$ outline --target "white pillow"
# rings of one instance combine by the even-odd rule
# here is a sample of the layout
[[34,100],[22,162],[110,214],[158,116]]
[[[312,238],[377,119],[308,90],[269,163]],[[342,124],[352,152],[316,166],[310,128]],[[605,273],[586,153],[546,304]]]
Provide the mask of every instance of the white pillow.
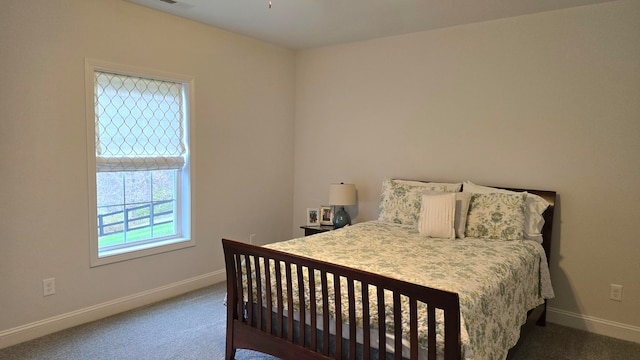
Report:
[[418,221],[418,229],[419,233],[430,237],[455,239],[455,227],[456,197],[455,193],[443,193],[441,194],[423,194],[422,197],[420,213]]
[[525,239],[534,240],[540,243],[543,243],[542,229],[545,223],[543,214],[550,204],[540,196],[526,192],[525,211],[525,218],[524,235]]
[[[454,224],[455,234],[457,238],[464,239],[465,237],[465,231],[470,201],[473,193],[457,192],[455,194],[455,215]],[[431,195],[442,195],[444,192],[430,191],[426,191],[422,194]],[[422,204],[422,197],[421,202]]]
[[455,193],[456,199],[455,219],[454,226],[457,238],[464,239],[468,212],[470,201],[472,194],[463,192]]
[[[532,240],[542,243],[542,234],[541,232],[545,222],[542,215],[550,204],[540,196],[526,192],[523,192],[526,194],[525,203],[524,236],[525,239]],[[463,182],[463,192],[477,193],[482,194],[494,193],[513,194],[517,194],[518,192],[502,189],[478,185],[468,181]]]

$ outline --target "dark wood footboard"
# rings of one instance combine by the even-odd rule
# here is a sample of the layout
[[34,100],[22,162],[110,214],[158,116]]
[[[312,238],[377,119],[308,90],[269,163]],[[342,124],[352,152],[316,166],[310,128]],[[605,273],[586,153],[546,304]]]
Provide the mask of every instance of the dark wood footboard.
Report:
[[[223,239],[227,280],[227,330],[226,359],[233,359],[236,349],[251,349],[287,359],[356,359],[356,349],[361,348],[361,358],[369,359],[372,352],[378,352],[378,359],[386,359],[386,351],[377,351],[370,334],[372,329],[379,329],[377,342],[383,350],[387,341],[385,329],[394,334],[393,359],[402,359],[402,338],[409,339],[410,359],[418,359],[418,309],[426,303],[428,323],[428,360],[436,360],[436,308],[444,312],[444,360],[457,360],[461,358],[460,311],[458,294],[426,287],[371,273],[252,245]],[[378,316],[370,320],[370,290],[374,288]],[[316,291],[321,291],[323,299],[333,296],[334,305],[322,300],[320,308],[316,306]],[[409,319],[409,335],[402,333],[402,319]],[[356,342],[357,326],[362,330],[362,343]],[[356,299],[364,304],[361,309],[362,314],[356,314]],[[385,319],[393,319],[393,330],[386,328]],[[275,264],[275,277],[267,269],[271,264]],[[341,279],[329,286],[326,278]],[[315,276],[307,276],[305,281],[304,274],[320,274],[318,283]],[[308,304],[294,311],[294,304]],[[409,305],[406,310],[401,307],[401,300]],[[343,319],[343,309],[349,314]],[[386,310],[390,305],[392,309],[391,314]],[[335,329],[332,334],[325,329]],[[358,325],[357,316],[362,319]],[[390,293],[393,300],[388,302]],[[344,304],[343,295],[348,300]],[[292,296],[297,291],[297,297]]]

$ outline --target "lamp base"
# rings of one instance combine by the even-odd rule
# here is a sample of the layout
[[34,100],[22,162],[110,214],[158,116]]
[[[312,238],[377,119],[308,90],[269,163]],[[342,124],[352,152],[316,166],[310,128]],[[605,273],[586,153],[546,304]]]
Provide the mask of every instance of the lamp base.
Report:
[[338,211],[334,214],[333,223],[334,228],[341,228],[347,225],[351,225],[351,219],[348,213],[345,210],[343,205]]

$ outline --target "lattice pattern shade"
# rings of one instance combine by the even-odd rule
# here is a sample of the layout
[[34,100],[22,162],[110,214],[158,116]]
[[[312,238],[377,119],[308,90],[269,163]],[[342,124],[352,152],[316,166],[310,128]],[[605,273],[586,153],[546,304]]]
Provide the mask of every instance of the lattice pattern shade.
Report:
[[184,141],[184,117],[182,87],[181,83],[96,71],[95,75],[96,167],[99,172],[179,169],[183,167],[187,150]]

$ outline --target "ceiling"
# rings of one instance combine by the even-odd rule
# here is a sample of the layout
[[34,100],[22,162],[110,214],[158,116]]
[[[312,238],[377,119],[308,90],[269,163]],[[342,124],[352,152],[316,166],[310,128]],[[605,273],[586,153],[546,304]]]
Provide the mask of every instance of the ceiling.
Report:
[[271,9],[268,0],[178,0],[173,5],[171,0],[125,0],[138,4],[194,20],[237,33],[293,49],[303,49],[364,40],[503,18],[611,1],[607,0],[271,0]]

